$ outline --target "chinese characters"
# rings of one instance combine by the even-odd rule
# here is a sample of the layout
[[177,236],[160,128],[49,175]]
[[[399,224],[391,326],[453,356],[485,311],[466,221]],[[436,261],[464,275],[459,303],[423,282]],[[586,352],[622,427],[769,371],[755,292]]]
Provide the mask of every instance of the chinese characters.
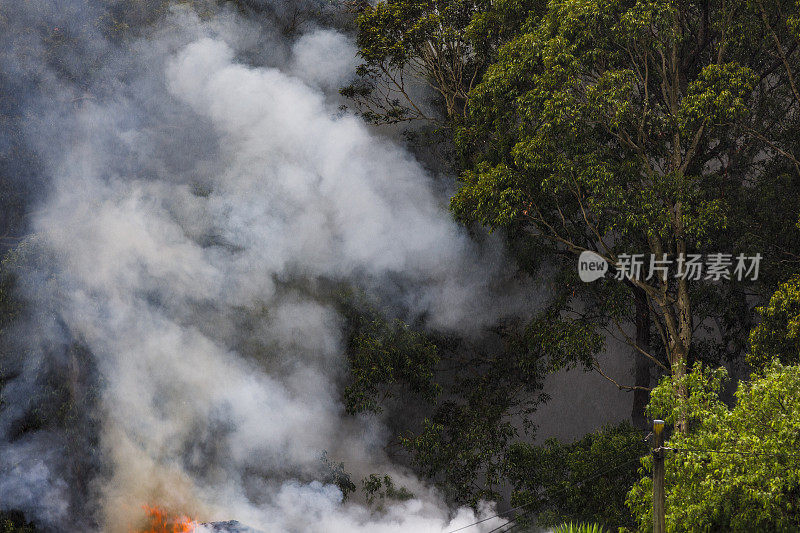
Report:
[[740,281],[747,279],[754,281],[758,279],[760,264],[762,257],[760,253],[750,256],[741,253],[736,256],[726,253],[703,254],[680,254],[675,257],[669,257],[666,253],[659,257],[652,253],[647,261],[644,254],[619,254],[616,269],[615,280],[629,279],[645,280],[658,279],[665,281],[670,277],[697,281],[701,280],[714,281],[729,280],[734,279]]

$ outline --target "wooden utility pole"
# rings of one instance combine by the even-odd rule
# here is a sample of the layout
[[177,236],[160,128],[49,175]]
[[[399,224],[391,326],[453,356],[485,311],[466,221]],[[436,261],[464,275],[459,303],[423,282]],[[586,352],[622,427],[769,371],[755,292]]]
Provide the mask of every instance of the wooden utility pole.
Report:
[[653,423],[653,528],[654,533],[665,533],[665,504],[664,481],[665,470],[664,463],[663,438],[664,420],[654,420]]

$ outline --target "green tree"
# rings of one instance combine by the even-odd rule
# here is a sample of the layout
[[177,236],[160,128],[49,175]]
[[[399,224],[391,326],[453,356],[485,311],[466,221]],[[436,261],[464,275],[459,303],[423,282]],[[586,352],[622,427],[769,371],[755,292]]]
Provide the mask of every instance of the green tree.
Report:
[[[741,20],[746,4],[709,2],[564,0],[551,2],[536,25],[503,47],[481,81],[470,94],[468,122],[459,132],[459,142],[467,170],[461,175],[462,187],[451,202],[453,210],[464,222],[477,222],[493,227],[517,228],[552,244],[555,249],[576,254],[590,249],[618,267],[628,253],[643,252],[674,261],[693,253],[755,253],[754,243],[765,245],[776,240],[746,220],[754,215],[745,208],[753,191],[767,187],[766,166],[782,170],[792,165],[784,154],[771,149],[771,138],[793,123],[792,112],[798,103],[790,96],[791,76],[780,70],[781,57],[763,58],[770,50],[769,29],[753,14]],[[625,282],[633,292],[642,294],[657,334],[655,347],[642,346],[626,336],[637,352],[679,379],[685,374],[690,355],[729,349],[724,333],[733,327],[742,339],[747,319],[746,292],[738,283],[719,284],[674,277],[675,264],[669,277],[628,277]],[[704,321],[718,319],[719,344],[713,349],[698,343],[696,333]],[[797,186],[783,201],[798,207]]]
[[[800,440],[800,366],[784,366],[776,362],[760,372],[754,373],[751,381],[738,384],[735,407],[729,408],[718,395],[727,373],[723,368],[710,370],[697,364],[689,374],[676,381],[665,378],[653,392],[649,408],[653,416],[662,418],[669,424],[674,424],[686,415],[689,429],[686,433],[675,432],[665,445],[672,450],[665,459],[666,522],[668,531],[739,532],[796,532],[800,518],[800,455],[797,451]],[[651,476],[652,460],[648,455],[642,462],[642,478],[629,493],[628,502],[642,529],[647,529],[652,522],[651,508],[652,486]],[[685,399],[676,395],[676,387],[684,387],[687,392]]]
[[[359,54],[363,62],[357,67],[358,80],[340,92],[351,99],[364,118],[375,123],[393,123],[418,120],[441,125],[461,121],[465,113],[470,91],[480,79],[486,67],[492,60],[500,43],[528,16],[533,6],[543,4],[529,0],[385,0],[373,5],[364,1],[357,18]],[[425,96],[426,90],[434,92],[435,98]]]

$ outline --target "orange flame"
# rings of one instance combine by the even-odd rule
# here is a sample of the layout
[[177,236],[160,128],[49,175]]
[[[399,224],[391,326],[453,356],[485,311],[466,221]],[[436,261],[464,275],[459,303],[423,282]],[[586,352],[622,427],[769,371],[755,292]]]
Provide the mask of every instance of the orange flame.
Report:
[[148,525],[143,529],[139,530],[139,533],[190,533],[196,530],[197,523],[186,516],[174,517],[170,517],[166,511],[157,507],[145,505],[143,507],[148,517]]

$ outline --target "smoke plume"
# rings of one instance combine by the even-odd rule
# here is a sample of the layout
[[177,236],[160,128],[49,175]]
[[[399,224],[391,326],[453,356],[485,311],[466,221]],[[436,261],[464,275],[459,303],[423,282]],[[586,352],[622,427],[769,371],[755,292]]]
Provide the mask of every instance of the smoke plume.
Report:
[[[45,530],[129,532],[142,515],[142,504],[156,503],[203,520],[237,520],[268,532],[439,532],[475,521],[473,511],[449,512],[437,493],[386,461],[380,420],[344,416],[337,387],[344,372],[342,318],[319,294],[324,283],[347,282],[389,302],[391,313],[424,318],[428,327],[466,332],[481,328],[514,304],[491,296],[511,273],[497,246],[477,247],[451,220],[428,175],[409,153],[338,109],[335,94],[354,68],[356,50],[347,35],[309,22],[289,37],[271,22],[252,22],[232,8],[206,7],[126,12],[125,35],[114,40],[96,29],[96,22],[119,16],[125,2],[31,1],[6,9],[4,70],[19,80],[13,89],[22,142],[35,157],[37,196],[29,196],[29,237],[14,253],[26,310],[3,357],[4,386],[0,416],[0,508],[22,509]],[[321,479],[320,456],[324,451],[356,473],[391,472],[416,495],[377,514],[357,502],[344,502],[340,488]],[[72,407],[65,413],[39,412],[55,395]]]

